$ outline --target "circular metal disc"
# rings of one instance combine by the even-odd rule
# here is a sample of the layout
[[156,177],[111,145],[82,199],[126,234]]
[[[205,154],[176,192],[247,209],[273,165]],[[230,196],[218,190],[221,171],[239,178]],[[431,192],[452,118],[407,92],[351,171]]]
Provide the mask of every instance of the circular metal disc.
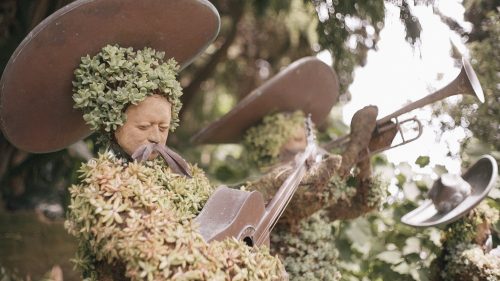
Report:
[[191,140],[196,143],[231,143],[238,142],[248,128],[258,123],[266,115],[277,112],[292,112],[300,109],[306,114],[311,113],[312,121],[318,125],[325,119],[334,104],[338,101],[339,89],[338,80],[336,74],[331,67],[314,57],[306,57],[294,62],[255,90],[238,103],[231,111],[216,121],[210,124],[196,134]]
[[138,49],[149,47],[165,52],[167,58],[174,57],[183,69],[214,40],[219,30],[220,20],[217,10],[206,0],[178,0],[174,1],[154,0],[80,0],[63,7],[47,18],[32,30],[15,51],[5,69],[0,82],[0,123],[3,133],[11,143],[21,149],[32,152],[47,152],[59,150],[89,135],[90,131],[84,122],[80,112],[73,109],[72,92],[73,71],[80,64],[80,58],[88,54],[92,56],[107,44],[118,44],[123,47],[131,47]]

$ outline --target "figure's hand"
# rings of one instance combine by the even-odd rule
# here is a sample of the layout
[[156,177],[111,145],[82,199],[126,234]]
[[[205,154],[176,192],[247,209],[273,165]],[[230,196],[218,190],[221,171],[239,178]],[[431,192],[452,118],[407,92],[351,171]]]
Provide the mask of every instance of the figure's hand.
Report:
[[[371,139],[369,143],[369,147],[370,151],[375,151],[389,147],[394,139],[399,129],[395,126],[390,129],[383,132],[377,132],[377,130],[373,133]],[[391,122],[389,122],[393,124],[395,123]]]
[[[382,132],[378,132],[376,128],[372,134],[367,149],[361,151],[358,158],[358,163],[363,160],[370,157],[370,154],[376,153],[378,151],[384,150],[389,148],[398,132],[398,127],[394,126],[389,129]],[[391,124],[395,124],[393,123],[390,121]]]
[[342,154],[342,164],[340,172],[341,177],[347,176],[351,169],[358,161],[360,154],[367,149],[372,137],[372,134],[376,126],[376,119],[378,112],[378,108],[375,106],[366,106],[355,113],[351,121],[350,143]]

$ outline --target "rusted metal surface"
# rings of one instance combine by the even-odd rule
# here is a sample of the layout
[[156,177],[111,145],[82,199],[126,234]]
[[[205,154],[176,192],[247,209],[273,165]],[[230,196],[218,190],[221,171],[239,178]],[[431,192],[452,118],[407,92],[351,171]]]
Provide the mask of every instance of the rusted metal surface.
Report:
[[73,109],[72,90],[73,71],[79,65],[81,56],[96,54],[106,44],[118,44],[124,47],[142,48],[149,47],[165,52],[167,57],[174,57],[182,67],[186,66],[213,41],[218,32],[220,20],[217,11],[208,1],[198,0],[167,1],[161,0],[80,0],[72,3],[55,12],[33,29],[15,51],[6,67],[0,82],[0,125],[5,136],[18,148],[32,152],[47,152],[59,150],[90,134],[90,130],[85,124],[79,111]]

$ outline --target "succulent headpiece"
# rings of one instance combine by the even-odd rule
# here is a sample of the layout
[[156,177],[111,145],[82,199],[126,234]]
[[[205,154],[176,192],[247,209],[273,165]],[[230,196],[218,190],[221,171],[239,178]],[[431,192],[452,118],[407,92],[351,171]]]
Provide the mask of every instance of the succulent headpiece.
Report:
[[75,81],[73,81],[73,99],[75,103],[74,107],[82,110],[84,119],[91,129],[103,133],[105,138],[109,138],[114,131],[126,121],[125,109],[130,105],[139,103],[148,96],[158,94],[166,97],[172,106],[172,119],[170,128],[171,132],[178,126],[178,116],[181,106],[180,98],[182,91],[180,84],[176,79],[178,67],[174,59],[164,60],[164,52],[160,52],[150,48],[135,51],[131,48],[125,48],[115,45],[107,45],[94,57],[86,56],[81,59],[81,63],[75,71]]
[[282,146],[290,139],[297,128],[303,127],[305,123],[305,114],[301,111],[296,111],[292,113],[281,112],[265,116],[261,124],[252,127],[245,132],[243,143],[246,149],[246,155],[251,163],[260,167],[264,167],[272,165],[278,160]]

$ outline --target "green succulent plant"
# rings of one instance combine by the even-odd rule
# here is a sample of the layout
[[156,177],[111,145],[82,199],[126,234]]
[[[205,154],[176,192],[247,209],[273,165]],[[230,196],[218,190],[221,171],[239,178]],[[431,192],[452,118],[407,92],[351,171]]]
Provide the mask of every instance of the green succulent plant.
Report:
[[123,264],[122,278],[126,277],[132,280],[284,280],[284,269],[278,258],[271,255],[266,247],[250,248],[245,243],[232,239],[211,242],[207,244],[199,233],[193,219],[200,211],[214,190],[202,170],[194,166],[190,167],[193,177],[189,178],[174,173],[160,160],[148,161],[144,163],[127,162],[109,153],[105,153],[81,166],[79,173],[81,181],[70,188],[71,198],[68,217],[65,225],[69,232],[77,238],[80,244],[75,263],[84,275],[85,280],[95,280],[102,279],[99,265],[105,263],[108,268],[115,264]]
[[247,130],[244,136],[243,144],[247,151],[246,156],[251,164],[260,167],[266,167],[274,164],[278,161],[281,148],[290,138],[293,134],[295,130],[305,124],[305,114],[301,111],[296,111],[292,113],[287,113],[281,112],[268,115],[264,117],[261,124],[254,126]]

